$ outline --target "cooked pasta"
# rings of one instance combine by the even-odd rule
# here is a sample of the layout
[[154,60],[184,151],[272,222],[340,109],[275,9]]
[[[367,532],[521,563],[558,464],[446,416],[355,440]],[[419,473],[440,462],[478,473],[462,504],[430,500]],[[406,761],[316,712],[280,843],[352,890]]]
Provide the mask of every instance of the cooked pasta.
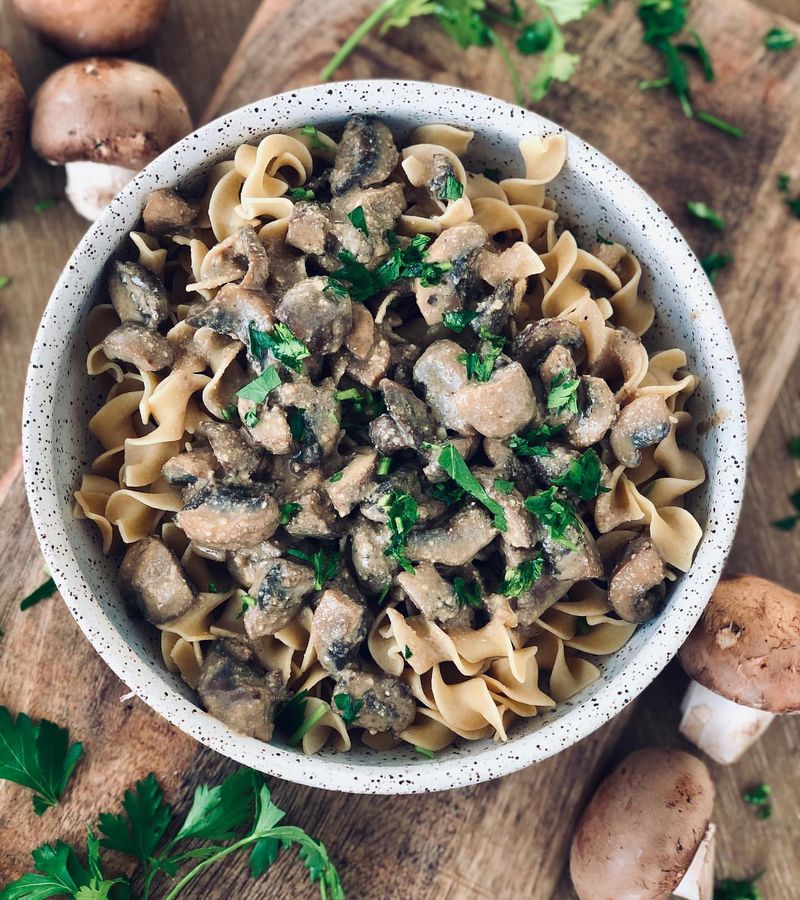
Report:
[[384,123],[355,115],[337,140],[311,126],[239,146],[232,159],[215,165],[199,200],[164,189],[151,195],[125,261],[112,262],[106,301],[89,314],[87,372],[108,384],[107,400],[87,425],[102,449],[75,494],[75,514],[97,526],[105,553],[121,553],[120,584],[133,609],[160,631],[164,665],[195,689],[206,709],[234,729],[267,741],[274,736],[308,753],[349,750],[354,739],[381,750],[405,743],[435,753],[457,740],[508,739],[514,724],[572,698],[599,677],[598,659],[620,650],[640,623],[660,614],[671,578],[689,568],[703,530],[683,501],[706,477],[700,459],[678,445],[681,433],[693,426],[685,402],[698,383],[679,347],[650,355],[642,341],[657,312],[640,292],[641,266],[627,247],[604,240],[590,251],[579,246],[545,191],[565,163],[567,141],[560,135],[526,138],[520,145],[523,173],[504,178],[468,170],[469,132],[443,123],[418,127],[400,151]]

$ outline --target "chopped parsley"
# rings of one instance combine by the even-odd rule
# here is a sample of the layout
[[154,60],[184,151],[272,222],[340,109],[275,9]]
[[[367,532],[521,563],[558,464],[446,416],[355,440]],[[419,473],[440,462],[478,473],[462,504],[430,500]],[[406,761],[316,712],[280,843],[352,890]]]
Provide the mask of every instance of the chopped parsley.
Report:
[[344,470],[340,470],[333,474],[327,479],[329,483],[335,483],[341,480],[344,474]]
[[596,242],[600,244],[612,246],[615,242],[607,238],[600,232],[596,230]]
[[363,207],[359,205],[347,214],[347,218],[355,228],[362,232],[365,236],[369,236],[369,231],[367,226]]
[[788,173],[780,173],[777,178],[777,189],[783,193],[787,193],[789,189],[791,178]]
[[339,252],[338,257],[342,264],[340,268],[333,272],[328,281],[329,288],[339,294],[339,289],[334,287],[331,283],[338,284],[345,288],[353,300],[363,302],[375,295],[382,287],[378,282],[375,274],[363,264],[357,261],[355,257],[350,251],[343,250]]
[[714,900],[762,900],[762,895],[754,882],[763,875],[763,872],[751,879],[737,880],[739,879],[725,879],[714,886]]
[[315,580],[314,585],[315,590],[322,590],[325,584],[336,577],[339,572],[339,566],[343,555],[339,552],[327,553],[321,548],[310,554],[295,548],[292,548],[286,551],[287,555],[303,560],[312,566]]
[[222,420],[228,422],[232,420],[237,413],[237,406],[234,404],[230,404],[220,410],[220,416]]
[[237,619],[242,618],[251,609],[257,607],[257,600],[249,594],[243,594],[241,597],[241,607],[240,611],[237,615]]
[[350,725],[354,723],[364,703],[362,698],[356,699],[345,693],[334,694],[334,703],[340,714],[343,721],[346,725]]
[[391,534],[389,542],[384,552],[388,556],[398,562],[404,570],[411,572],[415,571],[405,552],[405,546],[408,537],[418,519],[418,509],[416,499],[406,492],[390,491],[379,501],[379,505],[385,510],[387,517],[387,527]]
[[568,490],[579,499],[585,501],[590,501],[602,493],[608,493],[610,489],[602,486],[602,468],[599,456],[594,449],[588,449],[576,459],[572,460],[566,470],[559,476],[551,480],[551,484]]
[[501,335],[494,334],[481,326],[479,335],[483,342],[479,352],[469,352],[456,357],[465,365],[468,379],[485,383],[489,381],[493,372],[496,361],[501,354],[506,343],[506,339]]
[[504,578],[498,586],[498,593],[508,597],[518,597],[532,588],[537,579],[541,576],[543,568],[543,558],[539,556],[525,561],[518,566],[507,570]]
[[555,413],[566,411],[574,415],[578,414],[577,393],[580,383],[580,378],[570,378],[570,373],[566,370],[561,370],[552,379],[550,389],[548,393],[546,404],[548,410]]
[[444,313],[442,321],[444,326],[450,330],[458,334],[462,333],[469,323],[477,317],[478,313],[474,310],[451,310]]
[[329,291],[334,294],[341,297],[349,296],[349,292],[346,286],[342,282],[335,278],[328,276],[326,282],[325,291]]
[[466,491],[460,485],[453,481],[447,481],[443,482],[436,482],[431,487],[431,492],[435,499],[445,503],[448,506],[461,502],[466,494]]
[[509,439],[508,446],[517,456],[524,457],[548,457],[553,455],[544,442],[563,431],[563,425],[552,426],[545,424],[518,435],[514,435]]
[[417,753],[426,758],[431,759],[435,759],[435,751],[430,749],[419,746],[415,746],[414,749]]
[[302,508],[301,504],[296,502],[287,502],[279,506],[279,524],[284,527],[289,524],[292,519]]
[[307,125],[300,128],[300,134],[309,138],[309,143],[310,149],[320,151],[325,151],[329,148],[320,140],[317,128],[312,125]]
[[2,275],[0,278],[0,290],[4,289],[11,283],[12,279],[8,276]]
[[717,117],[703,111],[696,112],[696,118],[700,121],[710,125],[727,134],[734,137],[739,138],[744,137],[744,131],[740,127],[727,122]]
[[275,366],[268,366],[260,376],[237,391],[235,396],[261,404],[265,402],[269,393],[281,384],[281,379]]
[[481,608],[482,602],[479,583],[475,579],[468,583],[463,577],[457,576],[453,579],[453,593],[460,607],[466,607]]
[[766,820],[772,816],[772,808],[769,800],[772,792],[770,786],[764,783],[762,783],[743,793],[743,798],[745,802],[755,807],[758,818]]
[[716,278],[719,271],[728,265],[733,261],[733,255],[726,253],[714,252],[701,259],[700,262],[702,267],[708,276],[709,280],[712,284],[716,284]]
[[483,487],[471,473],[465,461],[457,449],[451,444],[446,444],[440,452],[437,459],[439,465],[459,487],[483,504],[493,516],[493,526],[502,532],[507,531],[507,523],[503,508],[489,496]]
[[315,196],[313,191],[311,189],[303,187],[296,187],[294,188],[290,188],[287,192],[290,198],[295,201],[309,201],[314,200]]
[[307,435],[307,428],[305,422],[305,409],[298,407],[294,407],[289,410],[288,417],[288,421],[291,437],[298,443],[303,441]]
[[689,212],[694,218],[707,222],[719,231],[723,231],[726,226],[724,218],[713,210],[706,204],[700,201],[687,201],[686,205]]
[[499,492],[507,495],[512,493],[515,486],[513,481],[497,478],[495,478],[493,484],[494,489]]
[[380,457],[377,463],[376,470],[376,475],[380,477],[388,475],[391,469],[392,462],[391,457]]
[[245,425],[250,428],[255,428],[258,424],[260,420],[260,417],[256,409],[249,409],[243,414],[242,420]]
[[591,629],[585,616],[577,617],[576,624],[576,633],[579,635],[585,635],[589,633]]
[[536,517],[547,529],[552,540],[559,544],[573,550],[577,549],[576,545],[565,537],[566,530],[571,527],[579,527],[579,521],[575,512],[570,504],[559,499],[556,494],[557,486],[552,486],[546,490],[535,495],[527,497],[524,504],[527,511]]
[[688,29],[688,34],[691,36],[693,43],[686,42],[678,45],[678,49],[686,53],[697,56],[702,66],[704,77],[707,82],[711,82],[715,80],[715,74],[711,57],[700,36],[694,29]]
[[459,200],[463,195],[464,187],[453,175],[448,173],[444,181],[444,183],[437,197],[443,200]]
[[54,207],[57,201],[53,198],[47,198],[42,200],[35,203],[33,207],[34,211],[38,213],[44,212]]
[[408,660],[413,656],[413,652],[409,646],[405,645],[403,653],[404,659]]
[[781,27],[773,27],[768,30],[764,37],[764,44],[767,49],[771,51],[783,51],[791,49],[797,45],[797,36],[793,33]]
[[294,335],[290,329],[283,322],[276,322],[271,333],[256,330],[251,322],[249,327],[250,351],[253,357],[261,361],[269,350],[279,362],[298,373],[302,371],[302,361],[311,355],[308,347]]
[[219,593],[223,590],[214,582],[208,582],[207,589],[209,593]]
[[359,389],[351,388],[336,392],[336,399],[343,403],[341,422],[341,427],[348,432],[357,432],[366,430],[370,422],[385,412],[385,404],[381,395],[366,388]]
[[784,531],[791,531],[800,520],[800,491],[796,491],[789,497],[790,501],[797,512],[793,515],[772,522],[773,526]]
[[24,598],[20,603],[20,609],[24,611],[55,594],[58,589],[52,577],[50,577],[45,582]]

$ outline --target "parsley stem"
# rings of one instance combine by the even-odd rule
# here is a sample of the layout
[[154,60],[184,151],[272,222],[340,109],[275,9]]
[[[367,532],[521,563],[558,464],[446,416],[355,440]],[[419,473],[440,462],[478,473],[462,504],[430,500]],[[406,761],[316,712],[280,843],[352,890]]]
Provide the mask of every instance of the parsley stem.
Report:
[[700,121],[710,125],[734,137],[739,138],[743,137],[744,131],[739,127],[726,122],[706,112],[700,111],[696,113],[696,118]]
[[366,17],[341,46],[324,68],[320,74],[320,80],[324,82],[329,80],[336,71],[369,33],[397,5],[397,0],[384,0],[370,15]]
[[526,99],[518,71],[509,53],[505,43],[493,28],[487,27],[486,33],[489,38],[501,57],[509,73],[511,78],[517,104],[524,104]]

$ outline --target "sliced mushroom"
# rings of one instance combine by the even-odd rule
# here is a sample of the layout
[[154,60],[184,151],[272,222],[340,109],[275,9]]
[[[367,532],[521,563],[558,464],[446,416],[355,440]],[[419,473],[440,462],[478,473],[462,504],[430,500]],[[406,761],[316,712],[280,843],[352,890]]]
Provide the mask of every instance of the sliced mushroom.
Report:
[[383,414],[370,422],[368,428],[370,441],[380,454],[390,456],[404,449],[413,445],[392,418],[387,414]]
[[506,438],[524,428],[534,417],[536,410],[535,395],[528,375],[519,363],[514,362],[493,372],[488,382],[470,382],[456,392],[454,399],[455,408],[465,421],[483,435],[493,438]]
[[511,450],[505,442],[492,438],[484,438],[482,444],[484,453],[493,466],[497,477],[513,481],[519,490],[526,495],[532,493],[536,485],[532,468],[532,464],[536,458],[520,457]]
[[174,357],[172,347],[166,339],[158,332],[134,322],[125,322],[108,334],[102,344],[103,353],[110,359],[117,360],[131,364],[142,371],[155,372],[172,365]]
[[167,319],[169,310],[169,297],[160,279],[147,268],[136,262],[113,261],[108,281],[108,289],[111,302],[123,323],[132,322],[154,330]]
[[413,369],[413,380],[422,387],[426,401],[435,415],[443,426],[462,435],[474,434],[475,430],[458,410],[455,403],[455,393],[468,384],[468,378],[464,362],[459,358],[464,356],[463,348],[452,340],[439,340],[431,344],[422,354],[416,362]]
[[370,448],[360,448],[340,471],[335,481],[328,479],[324,482],[324,488],[332,504],[339,516],[347,516],[355,506],[365,500],[375,486],[375,474],[377,459],[377,452]]
[[470,504],[457,512],[448,522],[439,527],[411,533],[408,538],[406,546],[406,553],[409,559],[452,566],[464,565],[472,561],[476,555],[494,539],[498,532],[493,526],[489,515],[481,508],[474,504]]
[[226,565],[229,573],[240,585],[249,590],[260,583],[267,571],[284,552],[284,548],[274,541],[263,541],[252,547],[226,552]]
[[257,484],[221,483],[213,482],[202,486],[190,497],[176,518],[179,526],[191,540],[208,547],[226,549],[239,549],[255,545],[271,537],[278,526],[279,510],[275,499],[267,493],[263,486]]
[[515,488],[509,493],[505,493],[496,489],[494,483],[498,476],[494,470],[476,467],[471,472],[493,500],[503,508],[507,524],[507,530],[503,536],[505,542],[516,548],[530,548],[534,546],[537,540],[537,528],[532,516],[525,508],[523,495]]
[[211,479],[220,472],[216,457],[210,449],[195,449],[177,455],[168,460],[162,467],[162,477],[171,484],[189,485],[201,481],[206,481]]
[[242,287],[236,283],[229,283],[222,286],[212,301],[204,305],[196,303],[197,309],[191,308],[184,321],[193,327],[208,327],[216,332],[236,339],[249,347],[249,331],[251,324],[254,329],[268,333],[273,330],[275,319],[275,302],[265,291]]
[[451,267],[438,284],[426,287],[417,282],[415,289],[417,304],[428,325],[440,324],[446,311],[464,308],[477,298],[480,284],[477,264],[480,250],[488,240],[488,235],[482,227],[474,223],[465,223],[445,229],[429,246],[427,260],[431,262],[449,263]]
[[265,287],[269,273],[269,260],[265,249],[252,226],[247,224],[214,246],[203,259],[201,266],[201,280],[210,285],[218,286],[231,282],[238,282],[242,288],[261,290]]
[[[376,331],[371,348],[363,359],[354,354],[349,357],[347,361],[346,370],[353,380],[371,389],[377,388],[382,379],[386,377],[392,364],[392,348],[389,342],[381,333]],[[356,308],[361,306],[357,303]]]
[[358,516],[350,527],[350,534],[352,539],[351,554],[354,569],[358,577],[367,587],[376,592],[380,591],[390,584],[394,575],[399,568],[399,564],[385,553],[389,543],[390,533],[384,525],[373,523],[361,516]]
[[562,538],[556,539],[551,536],[549,529],[545,528],[541,536],[543,552],[547,560],[550,573],[559,581],[577,581],[602,577],[604,569],[595,541],[583,522],[579,520],[579,524],[567,526]]
[[579,328],[569,321],[555,318],[543,318],[525,326],[513,341],[510,351],[510,356],[521,363],[527,369],[536,366],[550,353],[554,346],[559,345],[574,353],[583,346],[584,340]]
[[239,479],[247,479],[253,475],[259,467],[263,458],[263,452],[249,444],[243,435],[247,433],[229,424],[211,421],[201,423],[200,431],[208,441],[219,464],[228,476]]
[[462,610],[455,596],[452,584],[445,579],[431,563],[421,561],[412,572],[402,571],[395,577],[397,582],[417,609],[429,620],[447,624],[463,618]]
[[[337,248],[351,253],[357,261],[373,268],[388,255],[391,249],[386,237],[387,232],[393,231],[397,220],[407,206],[402,183],[392,183],[380,188],[355,189],[333,199],[331,204],[332,232],[337,242]],[[347,216],[360,209],[364,217],[365,231],[354,225]]]
[[206,654],[201,670],[198,693],[207,711],[237,732],[266,741],[271,739],[274,728],[273,721],[279,705],[289,697],[278,671],[262,673],[253,666],[227,652],[227,642],[217,641]]
[[299,509],[294,513],[285,527],[286,531],[296,537],[306,537],[325,539],[337,537],[340,531],[340,520],[327,495],[321,473],[313,470],[285,497],[287,501],[299,504]]
[[580,453],[576,450],[568,448],[562,445],[550,442],[545,445],[548,455],[529,457],[528,464],[538,478],[545,486],[549,486],[553,480],[561,477],[567,470],[573,461],[580,457]]
[[521,298],[525,288],[525,280],[516,281],[506,280],[499,284],[489,296],[478,303],[475,309],[477,316],[469,323],[471,328],[476,334],[480,334],[481,329],[485,329],[494,334],[500,334],[505,328],[514,308],[516,302]]
[[6,187],[17,173],[22,157],[25,142],[28,113],[27,99],[12,58],[4,49],[0,48],[0,189]]
[[307,267],[306,256],[295,253],[283,238],[274,236],[265,236],[261,239],[269,258],[269,277],[267,283],[267,290],[279,296],[299,281],[307,277]]
[[[422,452],[427,460],[427,464],[423,467],[423,472],[427,480],[431,483],[443,482],[449,477],[438,461],[440,448],[435,445],[428,449],[423,448]],[[464,460],[468,461],[473,457],[480,447],[480,435],[474,434],[470,436],[448,438],[448,442],[461,456]]]
[[346,668],[341,674],[333,694],[334,706],[337,696],[347,695],[353,703],[351,708],[358,709],[352,726],[365,728],[370,734],[388,732],[397,735],[410,726],[416,716],[416,704],[409,688],[399,679],[387,673],[373,674],[351,666]]
[[314,573],[307,567],[286,559],[276,559],[265,573],[255,592],[256,604],[245,611],[243,622],[248,636],[252,639],[274,634],[282,629],[292,620],[304,603],[305,599],[314,589]]
[[440,436],[435,419],[426,404],[407,388],[389,379],[384,379],[378,384],[387,408],[387,413],[394,422],[407,447],[417,447],[424,442],[433,442]]
[[608,599],[615,612],[627,622],[640,623],[650,620],[657,615],[663,604],[663,593],[656,590],[663,582],[667,573],[665,562],[649,536],[640,536],[629,543],[623,555],[615,567],[609,580]]
[[170,188],[153,191],[149,196],[142,214],[145,230],[150,235],[159,236],[190,233],[196,224],[200,213],[200,207],[198,203],[183,198],[176,190]]
[[590,374],[605,379],[615,392],[618,402],[625,403],[630,397],[624,386],[641,371],[647,367],[647,352],[638,336],[628,329],[623,327],[613,329],[606,327],[606,340],[600,353],[590,369]]
[[566,425],[566,433],[572,446],[580,448],[587,448],[600,441],[611,426],[617,414],[618,406],[613,393],[604,380],[596,377],[582,375],[577,391],[578,415],[570,419]]
[[330,174],[330,187],[334,196],[341,195],[355,188],[363,188],[379,184],[387,179],[398,163],[399,155],[389,128],[380,120],[361,115],[354,115],[348,120],[337,148],[333,168]]
[[330,378],[325,379],[316,387],[308,379],[302,378],[290,383],[285,382],[275,389],[274,393],[278,402],[285,407],[293,407],[302,411],[302,417],[309,436],[300,442],[303,449],[302,462],[313,465],[334,451],[339,438],[340,404],[336,397],[336,386]]
[[366,607],[341,591],[333,589],[329,589],[324,592],[314,613],[311,626],[310,637],[320,663],[326,672],[335,675],[354,661],[367,634],[369,617]]
[[418,523],[423,526],[439,517],[445,511],[446,505],[423,491],[417,468],[410,466],[404,466],[394,471],[375,486],[360,506],[361,513],[372,521],[386,523],[388,518],[386,501],[390,494],[408,494],[413,497],[417,505]]
[[123,595],[134,602],[147,620],[157,626],[181,616],[189,610],[195,601],[195,595],[177,559],[170,549],[157,536],[149,536],[129,546],[120,568],[120,582]]
[[610,442],[611,448],[619,462],[626,467],[633,468],[641,464],[641,449],[657,444],[666,437],[670,430],[671,413],[664,399],[657,395],[645,395],[636,398],[621,410],[610,430]]
[[328,278],[319,276],[305,279],[288,290],[281,299],[276,309],[276,317],[286,324],[295,336],[306,344],[313,354],[328,354],[338,351],[352,326],[352,304],[349,296],[342,296],[328,289]]
[[318,261],[327,269],[335,268],[337,261],[334,253],[335,245],[331,233],[330,209],[329,205],[311,201],[300,201],[295,204],[288,221],[286,243],[304,253],[323,258]]
[[377,338],[373,317],[369,310],[361,303],[354,303],[352,307],[352,324],[344,342],[346,348],[359,360],[364,360],[368,357],[374,346]]

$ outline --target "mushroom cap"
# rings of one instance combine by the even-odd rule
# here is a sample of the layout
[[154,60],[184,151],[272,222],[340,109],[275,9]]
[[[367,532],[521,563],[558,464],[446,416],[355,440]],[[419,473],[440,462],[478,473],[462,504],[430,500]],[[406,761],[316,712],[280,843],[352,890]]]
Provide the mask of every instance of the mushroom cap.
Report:
[[165,14],[168,0],[127,0],[123,3],[111,3],[103,0],[13,0],[17,12],[21,19],[34,29],[49,43],[71,56],[128,52],[145,44],[154,36]]
[[685,671],[704,687],[742,705],[775,713],[800,712],[800,596],[771,581],[750,575],[738,575],[720,581],[698,623],[679,652],[679,658]]
[[0,47],[0,189],[6,186],[13,178],[19,167],[24,146],[27,117],[27,100],[14,63],[9,54]]
[[700,845],[712,814],[715,787],[705,764],[694,756],[681,751],[647,747],[631,754],[603,781],[581,817],[573,837],[570,856],[570,871],[574,887],[581,900],[665,900],[680,882]]
[[192,125],[185,102],[171,82],[155,69],[129,60],[96,57],[71,63],[56,71],[41,85],[33,99],[31,141],[37,153],[50,162],[59,163],[86,161],[116,165],[132,169],[141,168],[191,130]]

